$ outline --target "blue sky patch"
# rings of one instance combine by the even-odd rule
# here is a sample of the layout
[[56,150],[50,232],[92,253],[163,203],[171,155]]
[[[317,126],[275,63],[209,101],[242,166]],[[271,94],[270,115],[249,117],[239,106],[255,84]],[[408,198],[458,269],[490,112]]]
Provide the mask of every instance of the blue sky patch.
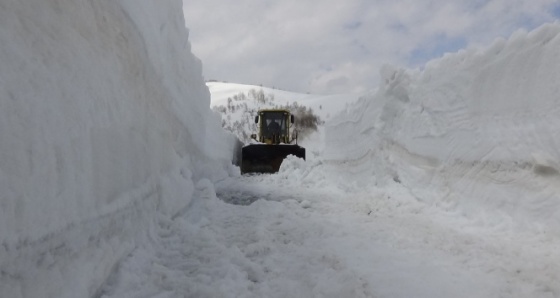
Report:
[[560,4],[557,4],[553,7],[552,12],[553,16],[557,19],[560,19]]
[[439,57],[443,56],[443,54],[451,52],[456,52],[462,49],[466,48],[467,44],[466,40],[462,37],[448,37],[441,35],[439,35],[431,39],[430,39],[428,43],[424,43],[415,49],[411,52],[408,60],[408,64],[413,67],[423,65],[430,60]]

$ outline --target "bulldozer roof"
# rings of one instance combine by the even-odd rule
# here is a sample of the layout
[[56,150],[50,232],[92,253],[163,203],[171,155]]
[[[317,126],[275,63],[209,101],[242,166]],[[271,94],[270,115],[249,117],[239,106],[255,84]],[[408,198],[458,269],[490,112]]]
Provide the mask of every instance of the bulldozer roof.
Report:
[[289,110],[285,109],[262,109],[258,111],[259,113],[264,112],[281,112],[292,113]]

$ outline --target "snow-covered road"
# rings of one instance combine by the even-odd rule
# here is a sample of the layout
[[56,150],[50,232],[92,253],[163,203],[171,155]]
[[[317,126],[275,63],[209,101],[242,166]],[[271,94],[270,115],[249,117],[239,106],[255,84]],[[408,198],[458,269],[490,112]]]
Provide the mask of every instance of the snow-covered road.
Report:
[[137,249],[120,266],[103,290],[101,297],[413,297],[558,297],[560,293],[560,242],[544,233],[538,234],[500,223],[492,227],[441,209],[427,206],[412,197],[398,182],[383,189],[354,187],[331,180],[322,188],[306,186],[310,176],[319,174],[332,176],[333,167],[315,164],[305,179],[289,179],[298,176],[296,169],[288,169],[276,175],[260,175],[231,178],[218,183],[216,191],[211,183],[203,181],[197,185],[196,199],[185,211],[172,220],[160,220],[157,230],[150,233],[150,241]]

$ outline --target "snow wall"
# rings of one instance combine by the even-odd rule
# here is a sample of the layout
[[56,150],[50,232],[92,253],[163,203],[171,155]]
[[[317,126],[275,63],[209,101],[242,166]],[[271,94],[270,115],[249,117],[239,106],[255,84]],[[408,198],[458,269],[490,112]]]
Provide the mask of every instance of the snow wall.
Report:
[[158,216],[172,216],[188,205],[201,178],[217,179],[232,170],[231,157],[235,140],[221,129],[219,116],[209,111],[210,95],[202,77],[201,64],[191,53],[180,0],[145,1],[133,0],[106,1],[46,0],[28,1],[4,0],[0,2],[0,171],[0,297],[93,297],[119,259],[126,255],[144,237],[148,236],[151,225]]
[[327,124],[325,159],[347,165],[355,173],[360,173],[357,183],[365,185],[399,183],[408,189],[420,201],[487,222],[482,224],[501,224],[509,222],[519,226],[560,232],[560,105],[560,23],[545,25],[529,33],[520,31],[511,36],[508,40],[500,39],[484,50],[469,49],[445,56],[428,64],[424,70],[406,70],[388,66],[382,67],[380,87],[375,93],[365,97]]

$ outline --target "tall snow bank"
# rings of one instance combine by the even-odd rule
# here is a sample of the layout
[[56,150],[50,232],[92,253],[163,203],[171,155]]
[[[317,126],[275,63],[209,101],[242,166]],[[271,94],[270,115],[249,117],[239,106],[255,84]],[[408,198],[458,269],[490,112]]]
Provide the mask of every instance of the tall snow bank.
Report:
[[9,0],[0,2],[0,173],[0,297],[90,297],[111,271],[116,261],[133,248],[139,238],[146,235],[156,214],[173,215],[190,202],[197,178],[225,175],[233,153],[234,139],[223,132],[218,119],[209,109],[210,95],[201,75],[201,62],[191,54],[180,0],[148,1],[131,0],[109,1],[23,1]]
[[419,200],[462,212],[466,215],[475,217],[480,213],[491,212],[490,218],[505,214],[521,225],[539,223],[548,229],[558,227],[560,211],[560,104],[560,23],[545,25],[530,33],[520,31],[507,40],[498,40],[484,50],[470,49],[447,55],[428,64],[423,71],[405,70],[385,65],[381,72],[382,82],[377,93],[367,96],[329,123],[327,133],[326,158],[341,161],[361,173],[358,183],[371,184],[400,183],[410,189]]

